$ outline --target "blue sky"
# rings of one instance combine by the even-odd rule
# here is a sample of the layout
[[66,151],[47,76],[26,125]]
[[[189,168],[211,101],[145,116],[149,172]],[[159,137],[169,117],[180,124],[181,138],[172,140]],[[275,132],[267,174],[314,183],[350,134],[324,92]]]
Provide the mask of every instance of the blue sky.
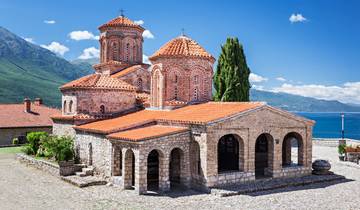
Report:
[[[98,48],[98,26],[119,15],[119,10],[124,8],[126,16],[133,20],[140,20],[144,22],[143,27],[149,30],[154,37],[144,39],[144,55],[150,55],[165,43],[181,33],[181,28],[185,28],[185,33],[196,41],[217,58],[219,54],[221,44],[230,36],[237,36],[244,46],[248,62],[253,74],[251,78],[254,88],[263,89],[278,92],[284,92],[331,100],[334,99],[349,103],[360,103],[360,0],[296,0],[258,1],[252,0],[242,1],[191,1],[187,0],[179,1],[132,1],[128,0],[116,1],[108,0],[104,1],[64,0],[60,1],[44,0],[31,1],[9,0],[0,0],[0,25],[25,38],[31,38],[36,44],[49,46],[53,42],[52,49],[60,50],[65,58],[70,60],[78,58],[82,54],[84,49],[90,48],[89,52]],[[83,39],[87,35],[88,40],[74,40],[68,35],[75,31],[87,31],[93,34],[81,34]]]

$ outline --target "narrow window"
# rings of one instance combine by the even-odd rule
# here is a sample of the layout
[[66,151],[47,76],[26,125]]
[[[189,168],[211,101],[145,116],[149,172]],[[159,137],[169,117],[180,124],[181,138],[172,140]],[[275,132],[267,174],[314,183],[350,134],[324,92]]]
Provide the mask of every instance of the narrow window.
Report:
[[63,112],[66,113],[66,107],[67,103],[65,99],[63,105]]
[[72,112],[73,101],[71,100],[69,104],[69,110],[68,108],[69,112],[69,113],[73,113]]
[[100,113],[103,114],[105,113],[105,107],[106,106],[102,105],[100,107]]
[[178,89],[176,85],[174,88],[174,100],[178,100]]
[[130,53],[129,51],[130,45],[128,42],[126,45],[126,61],[129,61],[129,57]]
[[139,90],[142,90],[143,88],[143,82],[141,78],[140,77],[137,81],[137,86]]
[[195,75],[193,79],[194,79],[194,84],[198,84],[199,82],[199,76],[197,75]]
[[194,100],[198,100],[199,96],[198,98],[198,89],[196,86],[194,89],[194,95],[193,96]]
[[113,52],[112,57],[113,55],[112,60],[116,61],[117,59],[118,61],[118,48],[116,43],[114,41],[112,44],[112,50],[113,50],[112,54]]

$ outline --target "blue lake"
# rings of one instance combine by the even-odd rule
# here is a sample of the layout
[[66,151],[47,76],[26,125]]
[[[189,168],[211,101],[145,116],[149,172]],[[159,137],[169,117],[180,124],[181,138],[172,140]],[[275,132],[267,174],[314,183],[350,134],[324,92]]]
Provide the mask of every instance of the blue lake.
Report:
[[[316,121],[313,131],[313,137],[320,138],[341,138],[341,113],[316,113],[302,112],[298,112],[294,114],[296,114]],[[357,139],[360,140],[360,113],[344,113],[345,117],[344,121],[345,127],[344,132],[345,130],[345,138]]]

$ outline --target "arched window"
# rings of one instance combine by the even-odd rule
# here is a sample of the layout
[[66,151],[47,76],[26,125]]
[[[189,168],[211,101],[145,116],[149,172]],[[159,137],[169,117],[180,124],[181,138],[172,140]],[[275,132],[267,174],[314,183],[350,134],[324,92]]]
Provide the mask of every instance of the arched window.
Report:
[[64,100],[63,105],[63,112],[66,113],[66,108],[67,102],[68,101]]
[[114,42],[112,44],[112,60],[114,60],[114,61],[118,60],[118,49],[117,44],[118,43]]
[[68,107],[69,113],[72,113],[73,100],[72,102],[72,99],[69,103],[69,109]]
[[143,82],[141,78],[138,78],[137,82],[137,86],[139,90],[142,90],[143,88]]
[[220,138],[220,139],[218,143],[218,172],[234,171],[239,170],[239,142],[235,135],[229,134]]
[[178,75],[175,74],[174,79],[174,83],[178,83]]
[[128,42],[126,45],[126,61],[129,61],[130,54],[129,49],[130,51],[130,45]]
[[176,85],[174,88],[174,99],[177,100],[178,100],[178,88]]
[[199,76],[197,75],[195,75],[193,79],[193,83],[195,84],[199,84]]
[[195,87],[194,89],[193,96],[193,100],[197,101],[199,98],[198,87]]
[[103,114],[105,113],[105,107],[106,106],[102,105],[100,107],[100,113]]

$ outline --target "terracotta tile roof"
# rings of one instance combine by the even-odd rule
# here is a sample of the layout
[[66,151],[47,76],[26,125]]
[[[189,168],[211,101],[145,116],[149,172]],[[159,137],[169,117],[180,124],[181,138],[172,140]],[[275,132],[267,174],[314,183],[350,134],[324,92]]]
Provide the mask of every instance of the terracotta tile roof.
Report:
[[163,46],[148,59],[153,60],[160,57],[175,57],[179,56],[192,57],[197,57],[209,59],[213,62],[215,61],[214,57],[210,54],[202,47],[196,42],[188,37],[186,36],[180,36],[170,41]]
[[114,133],[107,136],[108,138],[113,139],[123,140],[134,141],[142,141],[144,140],[156,138],[164,136],[178,133],[186,131],[190,130],[189,129],[185,127],[166,126],[156,125],[152,125],[154,126],[150,126],[121,132]]
[[174,121],[182,123],[197,124],[205,124],[216,120],[235,115],[239,113],[253,109],[264,105],[264,103],[258,102],[210,102],[196,105],[190,105],[177,109],[169,111],[170,110],[143,110],[123,116],[112,119],[94,122],[75,127],[78,129],[98,133],[102,133],[107,134],[123,130],[157,121]]
[[85,76],[79,79],[70,82],[60,87],[61,90],[72,89],[114,89],[131,91],[135,91],[136,89],[137,88],[129,84],[124,81],[114,78],[111,77],[107,75],[95,74],[90,74],[92,75]]
[[54,108],[50,108],[43,105],[36,105],[32,103],[31,106],[31,111],[32,112],[28,113],[24,111],[24,104],[0,104],[0,128],[5,128],[28,127],[45,127],[52,126],[52,121],[50,116],[54,115],[61,114],[60,110]]
[[52,114],[51,119],[56,120],[91,120],[108,119],[112,117],[113,116],[104,114],[102,115],[92,115],[86,114],[80,113],[82,114],[70,115],[61,115],[63,114],[53,115]]
[[106,27],[112,27],[121,26],[137,28],[141,30],[144,30],[144,28],[140,26],[141,25],[135,23],[126,17],[124,16],[119,16],[100,26],[99,29],[101,30]]
[[142,64],[140,65],[134,65],[124,69],[119,72],[116,73],[111,75],[111,77],[115,78],[119,78],[126,75],[139,69],[139,68],[143,68],[145,69],[149,68],[150,65],[146,64]]

